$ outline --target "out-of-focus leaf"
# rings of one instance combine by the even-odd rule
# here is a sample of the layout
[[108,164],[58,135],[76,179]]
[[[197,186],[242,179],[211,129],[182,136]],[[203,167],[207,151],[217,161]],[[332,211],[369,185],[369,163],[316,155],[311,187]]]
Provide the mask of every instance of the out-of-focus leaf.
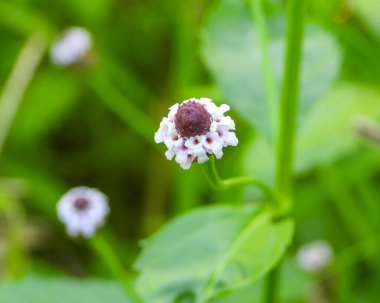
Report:
[[0,283],[0,297],[2,302],[11,303],[20,303],[24,302],[33,303],[83,303],[102,303],[106,302],[119,303],[133,303],[125,298],[122,288],[115,283],[98,280],[93,280],[53,279],[44,279],[31,277],[20,281]]
[[21,147],[29,146],[40,139],[58,125],[62,119],[72,107],[75,103],[78,92],[78,87],[73,79],[64,74],[49,70],[44,70],[35,80],[24,99],[15,119],[10,136],[14,143]]
[[[296,150],[296,172],[301,173],[306,172],[317,165],[329,163],[337,159],[343,155],[353,150],[357,145],[359,141],[354,128],[355,118],[363,115],[369,117],[376,118],[380,118],[380,91],[372,87],[353,83],[340,83],[328,94],[319,101],[315,103],[311,110],[304,117],[298,126],[298,130]],[[274,150],[259,137],[247,151],[245,168],[248,173],[261,177],[269,182],[273,181],[274,161]]]
[[[285,260],[281,272],[281,282],[280,302],[285,303],[304,302],[310,292],[313,281],[312,277],[300,271],[291,260]],[[226,293],[219,297],[213,298],[209,303],[220,303],[255,302],[260,302],[262,296],[263,286],[262,280],[261,280],[242,289],[236,292]]]
[[377,36],[379,39],[380,37],[380,20],[379,16],[380,10],[380,2],[376,0],[359,0],[361,1],[356,1],[351,5],[354,6],[350,9],[353,9],[362,17],[364,21],[371,29]]
[[293,223],[289,219],[273,223],[268,212],[252,207],[213,206],[199,209],[176,219],[167,224],[156,234],[146,241],[142,253],[136,262],[136,266],[140,273],[137,283],[137,287],[146,300],[153,303],[173,302],[180,299],[192,298],[197,302],[206,302],[218,293],[228,290],[241,288],[259,279],[264,275],[279,261],[292,237],[293,231]]
[[[222,0],[211,13],[204,27],[202,37],[202,53],[205,62],[229,103],[265,137],[273,137],[273,129],[269,122],[272,115],[265,91],[264,74],[262,58],[257,31],[252,21],[244,1],[228,0]],[[303,59],[301,77],[301,84],[300,109],[301,113],[307,112],[311,105],[326,92],[337,78],[340,66],[341,58],[339,49],[333,37],[321,29],[315,26],[309,26],[306,31],[303,52]],[[269,48],[271,55],[273,68],[279,89],[281,83],[283,66],[284,42],[284,21],[277,18],[271,18],[269,22],[271,26],[270,32],[271,36]]]

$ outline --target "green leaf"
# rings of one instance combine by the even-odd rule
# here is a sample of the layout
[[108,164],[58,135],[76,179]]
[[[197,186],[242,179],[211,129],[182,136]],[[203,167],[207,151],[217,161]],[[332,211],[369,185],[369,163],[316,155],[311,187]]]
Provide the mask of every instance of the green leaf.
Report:
[[[376,34],[379,39],[380,37],[380,20],[378,16],[380,9],[380,2],[376,0],[362,0],[358,1],[354,1],[356,2],[351,4],[353,7],[351,9],[356,10],[357,14],[363,18],[365,23],[369,26],[372,31]],[[346,4],[350,6],[350,3]]]
[[[355,149],[360,141],[355,133],[354,124],[357,117],[364,116],[374,118],[380,118],[380,91],[373,87],[355,83],[343,82],[338,85],[328,94],[316,103],[312,108],[304,117],[298,126],[298,131],[296,149],[296,173],[304,173],[312,169],[316,166],[333,162],[333,161]],[[261,178],[269,182],[273,182],[274,160],[275,154],[273,148],[262,139],[259,138],[248,147],[246,156],[245,167],[246,172]]]
[[199,209],[171,221],[144,243],[144,249],[135,264],[140,273],[137,283],[138,289],[148,302],[157,303],[180,302],[187,299],[191,302],[205,302],[222,291],[241,288],[265,275],[279,260],[293,236],[293,221],[285,220],[275,223],[271,222],[269,213],[253,207],[214,206]]
[[118,285],[114,283],[98,280],[92,280],[56,279],[44,279],[32,277],[19,281],[0,283],[0,297],[2,302],[11,303],[18,303],[22,302],[35,303],[85,303],[102,303],[106,302],[119,303],[133,303],[125,299],[122,288]]
[[297,159],[296,168],[298,172],[304,172],[319,164],[332,162],[344,154],[351,151],[357,146],[360,141],[355,131],[355,119],[361,116],[365,116],[375,118],[380,118],[380,91],[376,88],[363,85],[356,85],[352,83],[342,83],[317,103],[304,120],[298,131],[298,142],[296,150],[296,155]]
[[[281,287],[279,302],[285,303],[304,302],[305,299],[312,290],[313,281],[313,277],[299,270],[294,261],[289,259],[284,261],[281,270],[281,279],[280,283]],[[257,282],[249,285],[237,291],[229,293],[223,293],[223,295],[214,298],[208,303],[237,303],[260,302],[263,290],[263,279]]]
[[[202,52],[205,63],[225,97],[235,110],[253,126],[257,129],[264,138],[272,138],[273,128],[269,123],[271,115],[267,100],[265,89],[262,59],[257,32],[244,1],[230,0],[221,0],[212,12],[202,31]],[[321,29],[315,26],[308,26],[306,30],[303,51],[303,59],[301,76],[300,113],[307,112],[311,105],[327,91],[338,76],[341,59],[339,48],[333,37]],[[280,88],[282,76],[284,47],[285,43],[284,20],[273,17],[268,22],[269,26],[270,42],[269,47],[278,88]]]

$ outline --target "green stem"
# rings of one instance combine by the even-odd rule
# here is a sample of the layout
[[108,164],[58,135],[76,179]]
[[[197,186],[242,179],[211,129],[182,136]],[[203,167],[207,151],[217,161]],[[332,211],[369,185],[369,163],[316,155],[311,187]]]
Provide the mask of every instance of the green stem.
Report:
[[[275,185],[275,191],[280,200],[280,207],[279,212],[287,212],[291,210],[292,204],[293,163],[295,140],[296,122],[299,94],[299,80],[301,61],[302,47],[304,24],[304,11],[305,9],[304,0],[290,0],[288,15],[288,25],[286,37],[286,49],[283,82],[281,96],[280,121],[277,142],[276,174]],[[264,302],[272,303],[276,301],[276,297],[272,295],[278,287],[279,281],[279,275],[278,273],[280,264],[276,270],[274,270],[267,276],[266,281],[264,295]]]
[[277,129],[278,101],[278,89],[277,85],[274,71],[270,54],[269,43],[269,36],[267,31],[265,14],[263,8],[263,0],[249,0],[249,5],[253,19],[254,17],[255,24],[255,30],[257,32],[260,42],[259,47],[260,45],[261,50],[265,83],[266,95],[269,105],[271,116],[273,131]]
[[99,71],[90,77],[89,82],[93,90],[104,104],[122,119],[125,123],[145,140],[149,144],[157,148],[157,144],[155,144],[153,139],[155,128],[151,119],[121,93],[109,80],[101,71]]
[[134,288],[133,285],[132,278],[128,277],[121,262],[115,253],[114,250],[104,237],[98,235],[91,239],[91,244],[94,250],[107,266],[114,278],[118,280],[123,287],[125,291],[126,295],[131,302],[138,303],[142,303],[144,302]]
[[41,61],[46,49],[46,44],[43,38],[35,34],[29,38],[23,47],[10,74],[7,79],[1,96],[0,97],[0,156],[4,146],[4,144],[14,118],[23,96],[37,69],[39,64]]
[[271,272],[269,273],[267,278],[264,282],[264,292],[265,290],[264,297],[264,301],[262,302],[269,303],[273,303],[278,301],[278,289],[279,279],[281,268],[282,267],[278,265],[277,267],[273,268]]
[[278,142],[277,146],[276,173],[275,188],[277,192],[282,199],[283,207],[288,209],[292,207],[290,206],[293,177],[293,170],[296,123],[296,119],[298,106],[299,92],[299,80],[301,60],[304,20],[304,0],[290,0],[288,19],[288,26],[286,38],[286,48],[284,74],[281,97],[280,120]]
[[257,187],[268,197],[274,202],[277,200],[275,197],[273,192],[269,186],[264,183],[260,180],[252,177],[244,176],[226,179],[224,180],[221,179],[216,169],[215,160],[213,156],[211,156],[209,162],[205,164],[200,165],[201,169],[210,185],[215,190],[226,190],[230,188],[240,186],[251,185]]

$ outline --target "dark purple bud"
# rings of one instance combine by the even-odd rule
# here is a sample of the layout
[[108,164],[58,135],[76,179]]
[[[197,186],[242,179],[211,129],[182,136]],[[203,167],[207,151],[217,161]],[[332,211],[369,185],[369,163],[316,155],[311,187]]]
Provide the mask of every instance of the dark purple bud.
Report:
[[83,198],[79,198],[75,200],[74,205],[74,206],[77,210],[82,211],[86,210],[89,206],[90,202],[87,199]]
[[177,132],[183,137],[187,138],[199,135],[203,135],[207,133],[210,129],[212,119],[210,113],[206,110],[204,106],[194,101],[189,101],[179,106],[177,113],[175,116],[175,124]]

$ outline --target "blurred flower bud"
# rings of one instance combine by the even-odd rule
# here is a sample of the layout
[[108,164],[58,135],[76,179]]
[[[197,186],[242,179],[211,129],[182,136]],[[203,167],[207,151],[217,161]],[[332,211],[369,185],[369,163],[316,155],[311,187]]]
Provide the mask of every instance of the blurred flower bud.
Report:
[[72,236],[77,236],[90,237],[94,235],[97,228],[103,225],[105,218],[109,212],[109,208],[107,198],[105,195],[96,189],[85,187],[78,187],[70,190],[59,200],[57,207],[58,217],[66,226],[68,234]]
[[50,56],[51,60],[55,65],[63,67],[75,65],[87,66],[91,62],[88,62],[92,48],[92,40],[91,35],[86,29],[79,27],[71,27],[66,29],[62,34],[53,44],[50,51]]
[[304,271],[313,273],[318,272],[324,269],[329,266],[333,258],[333,251],[329,243],[321,240],[322,241],[316,241],[303,245],[299,250],[297,254],[297,263]]

